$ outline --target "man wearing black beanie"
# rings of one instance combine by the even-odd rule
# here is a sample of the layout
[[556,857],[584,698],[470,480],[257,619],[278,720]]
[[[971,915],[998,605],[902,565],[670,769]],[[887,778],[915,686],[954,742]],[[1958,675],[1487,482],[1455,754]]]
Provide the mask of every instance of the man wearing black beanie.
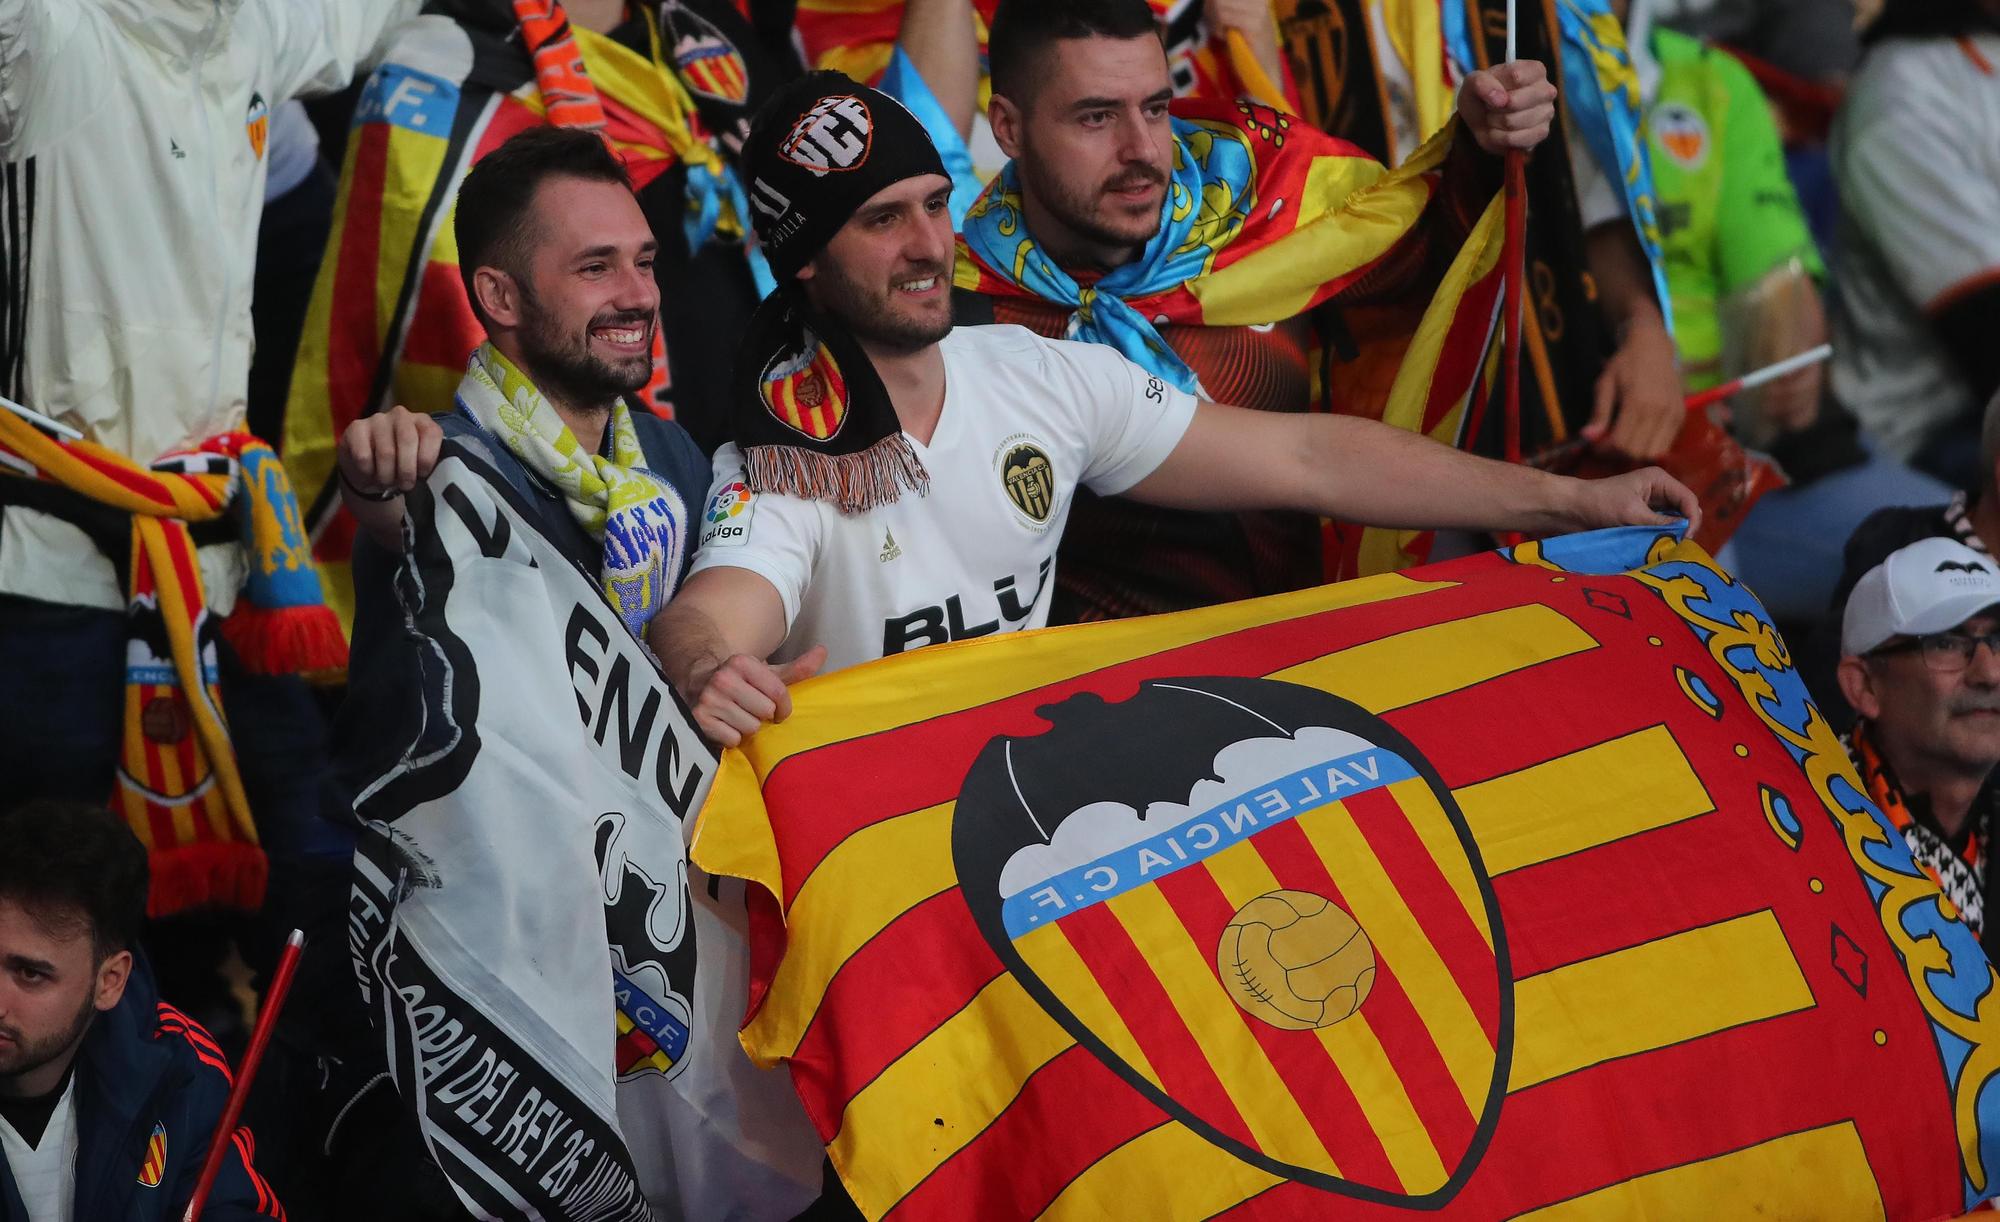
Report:
[[1209,509],[1286,508],[1371,524],[1546,534],[1696,515],[1695,497],[1659,469],[1588,482],[1478,458],[1381,423],[1356,417],[1255,412],[1197,400],[1103,346],[1042,338],[1018,326],[951,327],[952,228],[947,208],[950,184],[922,127],[896,102],[835,72],[798,79],[761,110],[743,154],[756,228],[781,286],[758,310],[738,358],[732,443],[718,450],[695,567],[674,601],[654,619],[647,638],[707,734],[727,745],[790,713],[787,686],[826,665],[844,666],[916,647],[1046,624],[1055,552],[1077,486],[1172,507]]

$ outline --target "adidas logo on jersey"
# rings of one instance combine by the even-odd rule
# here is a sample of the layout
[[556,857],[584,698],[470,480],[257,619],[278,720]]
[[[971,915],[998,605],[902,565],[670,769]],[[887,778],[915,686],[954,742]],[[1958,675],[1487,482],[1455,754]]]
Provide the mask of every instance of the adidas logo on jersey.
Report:
[[893,537],[893,533],[885,529],[885,539],[878,557],[880,563],[887,563],[902,555],[902,550]]

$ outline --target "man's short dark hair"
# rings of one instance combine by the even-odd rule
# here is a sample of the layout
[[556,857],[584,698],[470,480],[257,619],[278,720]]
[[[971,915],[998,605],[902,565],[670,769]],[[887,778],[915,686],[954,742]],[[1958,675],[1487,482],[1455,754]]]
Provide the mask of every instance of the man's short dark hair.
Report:
[[595,131],[544,125],[519,132],[475,164],[460,186],[453,220],[462,282],[473,311],[483,326],[489,326],[473,288],[475,272],[482,266],[497,267],[524,281],[526,254],[536,237],[526,220],[537,189],[550,178],[566,177],[620,184],[630,190],[632,183],[622,163]]
[[0,897],[24,907],[37,922],[60,927],[80,914],[88,920],[98,960],[134,946],[146,912],[149,883],[148,853],[123,820],[106,809],[77,801],[40,799],[16,806],[0,816]]
[[1886,0],[1875,19],[1862,33],[1861,42],[1868,49],[1891,39],[1915,40],[1963,37],[1975,34],[2000,32],[2000,20],[1987,0]]
[[1025,103],[1041,57],[1057,41],[1100,36],[1121,39],[1160,35],[1160,27],[1147,0],[1002,0],[989,30],[988,63],[993,92]]

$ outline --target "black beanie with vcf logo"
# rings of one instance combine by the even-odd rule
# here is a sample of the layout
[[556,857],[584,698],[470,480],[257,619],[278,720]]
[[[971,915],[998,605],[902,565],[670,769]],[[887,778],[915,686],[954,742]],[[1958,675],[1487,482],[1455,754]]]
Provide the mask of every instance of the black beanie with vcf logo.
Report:
[[946,175],[942,160],[927,131],[908,109],[888,95],[835,71],[815,71],[799,77],[772,96],[757,112],[742,154],[755,232],[777,280],[788,283],[874,194],[902,180],[927,174]]

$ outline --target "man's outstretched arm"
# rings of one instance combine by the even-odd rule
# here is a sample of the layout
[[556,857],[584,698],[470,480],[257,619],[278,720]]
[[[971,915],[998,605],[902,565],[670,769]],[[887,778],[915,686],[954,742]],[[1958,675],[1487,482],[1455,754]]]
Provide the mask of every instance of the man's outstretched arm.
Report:
[[1425,437],[1372,420],[1338,415],[1268,413],[1202,402],[1181,441],[1157,469],[1125,493],[1134,499],[1172,507],[1218,510],[1285,508],[1372,526],[1549,534],[1620,525],[1663,525],[1678,515],[1698,526],[1699,505],[1691,492],[1656,467],[1604,480],[1582,480],[1469,455]]
[[827,655],[820,645],[793,661],[773,668],[766,659],[784,642],[787,626],[782,598],[768,579],[745,568],[715,567],[693,573],[647,628],[646,639],[675,689],[690,703],[698,727],[716,743],[734,747],[764,723],[783,720],[792,710],[787,686],[815,674]]

